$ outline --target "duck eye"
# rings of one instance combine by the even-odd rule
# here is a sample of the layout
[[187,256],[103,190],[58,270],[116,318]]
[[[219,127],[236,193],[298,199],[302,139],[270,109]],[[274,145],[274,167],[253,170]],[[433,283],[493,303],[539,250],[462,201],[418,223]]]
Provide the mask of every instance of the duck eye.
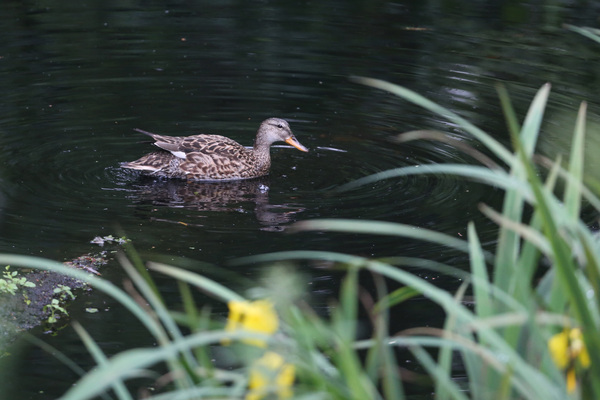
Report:
[[277,126],[279,129],[283,129],[283,125],[279,124],[277,124]]

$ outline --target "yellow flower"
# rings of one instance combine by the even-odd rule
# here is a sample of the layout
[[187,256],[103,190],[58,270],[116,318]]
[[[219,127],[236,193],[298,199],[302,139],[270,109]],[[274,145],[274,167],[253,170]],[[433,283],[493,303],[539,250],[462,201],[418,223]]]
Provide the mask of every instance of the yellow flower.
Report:
[[[240,330],[244,330],[250,332],[263,333],[269,336],[278,330],[278,319],[272,303],[267,300],[258,300],[253,302],[243,301],[231,301],[228,303],[229,313],[227,324],[225,330],[229,332]],[[255,339],[247,339],[242,342],[261,347],[266,347],[265,340]]]
[[264,398],[270,394],[276,394],[278,399],[286,399],[292,396],[292,387],[295,377],[295,367],[291,364],[287,364],[281,355],[274,352],[267,352],[265,355],[253,363],[250,370],[249,379],[249,391],[246,396],[246,400],[259,400]]
[[569,346],[568,342],[569,338],[569,334],[568,330],[565,330],[560,333],[554,335],[549,339],[548,344],[549,350],[554,362],[559,368],[564,369],[568,366],[570,360],[569,351]]
[[589,368],[591,363],[588,351],[583,340],[583,336],[580,329],[572,329],[570,332],[571,347],[573,355],[577,358],[583,368]]
[[559,333],[552,336],[548,341],[548,345],[550,353],[554,362],[558,367],[567,371],[567,388],[569,392],[573,392],[576,387],[576,379],[575,370],[576,364],[583,369],[589,368],[591,362],[579,327],[572,329],[566,329]]

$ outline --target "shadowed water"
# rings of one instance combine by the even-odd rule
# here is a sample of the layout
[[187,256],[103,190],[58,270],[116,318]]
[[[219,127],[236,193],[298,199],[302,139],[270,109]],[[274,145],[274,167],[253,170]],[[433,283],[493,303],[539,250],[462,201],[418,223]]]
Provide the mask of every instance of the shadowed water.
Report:
[[[549,156],[565,150],[560,139],[571,135],[576,107],[581,100],[590,100],[590,119],[597,122],[598,64],[600,53],[592,42],[560,28],[562,23],[593,25],[595,13],[572,6],[547,7],[530,3],[458,2],[451,5],[435,2],[345,2],[274,4],[259,2],[173,2],[168,5],[142,1],[88,1],[64,4],[7,1],[0,6],[0,22],[4,39],[0,49],[0,83],[4,93],[0,105],[0,251],[41,256],[63,261],[100,249],[89,243],[94,237],[125,232],[145,259],[172,262],[191,267],[235,288],[241,280],[257,280],[265,266],[232,267],[226,262],[241,256],[292,249],[333,250],[374,257],[399,255],[428,258],[465,268],[466,257],[429,244],[395,238],[309,232],[286,235],[285,228],[296,221],[318,218],[356,218],[402,222],[464,238],[468,221],[474,220],[484,243],[493,244],[495,226],[478,213],[479,202],[498,206],[502,192],[448,176],[407,177],[388,180],[343,193],[330,190],[355,179],[387,169],[424,163],[474,162],[470,157],[443,143],[422,141],[400,144],[390,140],[401,132],[417,129],[439,130],[477,147],[461,130],[444,120],[388,94],[350,82],[349,76],[370,76],[403,85],[456,112],[508,144],[494,85],[506,83],[521,116],[538,88],[548,80],[554,87],[541,145]],[[219,133],[251,146],[259,122],[268,117],[286,118],[299,141],[311,150],[306,154],[284,146],[273,146],[271,175],[258,180],[222,183],[194,183],[153,179],[118,167],[121,161],[132,161],[153,149],[134,128],[175,136],[203,133]],[[71,308],[71,317],[80,320],[109,355],[136,345],[153,345],[129,314],[96,292]],[[15,376],[27,370],[27,382],[14,379],[14,390],[24,399],[56,399],[77,377],[37,347],[26,347],[16,363]],[[52,336],[34,332],[90,369],[93,363],[69,327]],[[327,269],[305,269],[310,281],[306,288],[320,305],[336,290],[337,282]],[[398,327],[439,323],[439,313],[429,305],[417,306],[403,314]],[[119,285],[124,276],[115,261],[102,274]],[[416,270],[420,275],[451,289],[460,282]],[[168,281],[157,277],[168,298],[177,304],[177,291]],[[99,314],[84,313],[87,306],[99,307]],[[219,265],[213,270],[199,261]],[[598,131],[591,131],[592,140],[598,140]]]

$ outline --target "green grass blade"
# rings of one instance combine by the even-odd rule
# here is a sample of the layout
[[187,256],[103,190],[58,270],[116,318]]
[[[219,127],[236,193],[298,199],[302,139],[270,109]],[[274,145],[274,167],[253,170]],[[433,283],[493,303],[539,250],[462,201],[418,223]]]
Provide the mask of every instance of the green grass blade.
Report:
[[[177,324],[172,317],[169,311],[165,306],[162,297],[157,295],[153,288],[154,285],[149,284],[147,278],[144,278],[134,266],[130,264],[125,257],[120,257],[120,261],[122,266],[151,307],[153,311],[167,331],[169,336],[175,341],[183,339],[183,335]],[[185,363],[177,359],[169,360],[170,368],[174,373],[177,378],[175,381],[179,388],[190,387],[194,385],[194,374],[189,371],[197,368],[198,364],[190,349],[182,351]],[[159,340],[159,345],[166,345],[170,340],[166,333]]]
[[[23,338],[28,342],[40,348],[47,353],[51,355],[72,371],[76,375],[80,377],[84,376],[86,374],[86,370],[79,366],[76,362],[71,359],[60,350],[35,336],[29,333],[23,333]],[[105,394],[101,397],[106,400],[111,400],[111,398]]]
[[335,314],[339,317],[337,321],[338,327],[338,332],[341,337],[348,342],[354,341],[356,338],[356,333],[358,313],[358,269],[351,266],[342,282],[340,292],[340,306],[338,309],[339,313]]
[[336,360],[335,364],[342,374],[348,389],[348,396],[352,399],[358,400],[365,399],[379,399],[378,392],[373,383],[362,371],[361,362],[353,348],[341,337],[334,334],[333,341],[336,351],[332,354],[332,358]]
[[485,167],[457,164],[428,164],[424,165],[420,165],[396,168],[380,172],[361,178],[340,186],[334,190],[338,193],[355,189],[365,185],[369,185],[381,180],[416,175],[428,175],[426,174],[449,176],[457,176],[483,183],[506,190],[516,190],[523,196],[527,198],[532,199],[531,193],[527,185],[522,181],[511,176],[500,170],[491,170]]
[[521,130],[516,114],[508,93],[504,85],[497,85],[496,87],[501,104],[504,115],[506,120],[509,131],[512,135],[517,135]]
[[[171,392],[150,396],[152,397],[144,397],[144,400],[189,400],[212,399],[237,399],[242,397],[240,393],[239,397],[232,393],[232,389],[224,387],[204,387],[203,386],[179,390],[175,393]],[[239,391],[243,394],[243,391]]]
[[224,338],[235,339],[249,338],[250,337],[264,339],[264,335],[250,335],[244,332],[228,333],[221,331],[213,331],[194,334],[187,336],[183,339],[164,346],[152,348],[141,348],[124,351],[109,359],[106,363],[95,368],[80,380],[64,394],[61,400],[74,400],[89,399],[102,393],[112,386],[115,382],[139,376],[143,370],[156,364],[176,357],[181,352],[197,346],[203,346],[218,343]]
[[[498,224],[503,229],[509,230],[533,245],[542,252],[547,255],[551,255],[551,248],[545,236],[527,224],[507,219],[502,215],[498,213],[494,210],[483,204],[479,207],[482,213]],[[516,279],[516,276],[511,278]]]
[[[185,320],[185,324],[190,328],[192,332],[198,332],[210,330],[210,307],[208,306],[202,307],[201,311],[199,314],[190,286],[185,282],[177,280],[180,291],[184,310]],[[196,347],[194,351],[195,356],[199,363],[206,372],[206,375],[210,376],[213,374],[215,366],[211,359],[207,348],[201,347]]]
[[381,367],[382,383],[385,400],[401,400],[405,398],[405,396],[401,382],[398,378],[398,367],[395,354],[393,350],[390,346],[384,345],[379,348],[382,354],[382,362]]
[[[521,265],[515,262],[519,256],[520,246],[518,235],[505,224],[500,226],[494,270],[494,283],[505,290],[514,295],[516,299],[522,299],[517,292],[520,288],[516,287],[521,280],[509,277],[514,277],[519,273]],[[503,206],[502,220],[517,223],[521,221],[523,208],[523,198],[522,194],[510,189],[505,195]],[[507,91],[503,85],[498,85],[497,90],[509,131],[512,137],[517,137],[520,133],[522,129],[518,122],[517,116]],[[520,177],[518,165],[518,160],[517,158],[511,168],[511,174],[516,177]],[[538,248],[531,245],[534,250]]]
[[[586,274],[593,289],[596,294],[600,293],[600,250],[598,246],[598,238],[593,236],[586,227],[579,230],[579,237],[582,244],[586,262]],[[600,296],[594,296],[596,304],[596,307],[591,307],[591,310],[597,313],[593,316],[596,321],[600,320],[600,300]]]
[[[543,157],[537,157],[541,165],[551,170],[556,168],[558,176],[571,185],[575,186],[580,192],[582,197],[593,207],[598,210],[600,210],[600,198],[594,193],[600,193],[600,183],[586,176],[583,176],[583,181],[574,177],[566,170],[560,166],[560,161],[557,161],[552,162]],[[557,158],[560,160],[560,157]]]
[[414,257],[394,256],[386,257],[372,259],[376,261],[400,267],[404,267],[425,269],[445,275],[454,277],[458,279],[469,280],[471,275],[465,270],[435,261],[421,258]]
[[450,398],[458,400],[468,400],[468,398],[456,384],[452,381],[451,376],[434,361],[428,353],[423,350],[420,346],[413,346],[408,347],[420,363],[434,379],[439,390],[443,390]]
[[[472,222],[468,224],[468,236],[470,249],[469,254],[470,255],[471,271],[474,279],[484,282],[489,282],[489,278],[483,253],[474,224]],[[493,302],[488,289],[483,287],[483,285],[475,285],[473,289],[474,290],[476,315],[483,318],[493,315],[495,310]]]
[[[514,279],[513,282],[515,288],[512,292],[517,300],[523,304],[528,304],[532,302],[532,289],[535,285],[532,280],[536,271],[538,270],[539,262],[541,254],[540,247],[535,245],[531,242],[526,240],[523,244],[521,252],[518,259],[517,264],[521,279]],[[554,163],[546,181],[545,186],[549,192],[553,192],[560,169],[560,156],[555,164]],[[542,228],[542,219],[539,211],[535,210],[529,224],[529,228],[534,231],[541,232]]]
[[[515,232],[509,229],[500,229],[496,254],[494,273],[494,284],[507,291],[513,286],[511,280],[519,274],[516,268],[520,245],[519,237]],[[520,136],[525,143],[524,147],[526,154],[530,156],[534,149],[548,96],[549,96],[550,85],[546,84],[537,93],[531,105],[520,133]],[[506,220],[521,221],[525,198],[522,191],[507,190],[504,201],[502,213]],[[518,137],[515,130],[515,113],[505,92],[500,91],[501,102],[503,106],[503,110],[508,121],[513,141]],[[511,174],[517,179],[523,179],[525,174],[519,160],[515,159],[511,166]]]
[[150,269],[159,272],[190,284],[225,302],[232,301],[242,301],[245,299],[235,292],[216,282],[192,272],[160,263],[148,262],[148,268]]
[[376,303],[373,308],[373,312],[380,312],[384,308],[390,308],[419,295],[421,293],[410,287],[406,286],[395,290],[391,292]]
[[333,342],[336,349],[332,356],[341,372],[344,378],[353,399],[374,398],[377,391],[373,386],[372,380],[366,377],[361,366],[361,362],[351,344],[356,340],[357,317],[358,319],[358,268],[350,266],[345,278],[343,279],[340,291],[340,304],[332,311]]
[[[398,377],[399,369],[394,348],[389,345],[389,333],[390,309],[395,304],[387,301],[391,298],[388,295],[389,291],[385,279],[375,274],[374,279],[378,301],[372,308],[371,317],[374,327],[373,339],[375,343],[367,353],[367,362],[365,368],[371,380],[376,381],[380,376],[383,394],[383,398],[387,400],[404,400],[405,396],[402,382]],[[404,287],[404,288],[412,290],[412,288]],[[370,359],[371,365],[368,364]]]
[[458,139],[440,131],[422,130],[415,130],[399,134],[394,137],[389,139],[390,141],[401,144],[417,140],[422,140],[435,141],[447,144],[454,149],[458,150],[472,158],[488,168],[501,170],[502,168],[491,158],[462,139]]
[[187,326],[191,328],[192,330],[196,329],[200,322],[200,317],[198,312],[198,308],[194,299],[190,286],[185,282],[179,280],[177,281],[182,301],[183,306],[184,314],[187,319]]
[[579,27],[567,24],[563,26],[570,30],[580,34],[588,38],[597,42],[598,43],[600,43],[600,36],[596,33],[598,30],[592,28],[584,27]]
[[581,205],[581,195],[580,184],[583,179],[584,153],[585,123],[587,106],[587,102],[582,102],[579,110],[575,128],[573,138],[569,161],[569,173],[572,179],[567,181],[564,199],[565,207],[572,221],[579,221]]
[[[494,286],[487,280],[481,279],[463,270],[445,265],[434,261],[424,259],[409,257],[385,257],[387,258],[376,259],[372,260],[395,266],[409,267],[425,269],[466,281],[470,281],[473,286],[480,286],[492,296],[494,301],[502,304],[507,310],[511,310],[517,312],[523,312],[526,310],[521,303],[515,300],[513,296],[502,290]],[[412,287],[410,289],[416,292]]]
[[397,236],[423,240],[433,243],[437,243],[445,246],[463,251],[468,253],[468,243],[461,239],[459,239],[438,232],[409,225],[388,222],[344,219],[315,219],[296,223],[289,228],[289,232],[295,232],[309,230],[340,232],[346,232],[367,234]]
[[530,106],[521,130],[520,140],[521,140],[520,144],[525,155],[529,158],[533,155],[543,118],[551,87],[550,83],[546,83],[542,87],[536,94]]
[[478,140],[498,157],[506,163],[510,165],[514,157],[507,149],[492,137],[468,121],[448,109],[441,106],[410,90],[400,86],[381,80],[363,77],[352,77],[351,79],[356,82],[392,93],[443,117],[459,126]]
[[[136,268],[141,276],[145,279],[147,283],[151,288],[154,293],[157,297],[161,298],[161,294],[159,290],[151,276],[149,272],[145,267],[144,263],[141,257],[132,243],[127,240],[123,245],[123,247],[127,256],[126,259],[131,260],[131,264]],[[126,257],[121,256],[122,259]]]
[[[452,365],[453,347],[448,344],[445,344],[440,347],[438,356],[437,369],[441,371],[448,377],[452,377]],[[446,400],[452,397],[451,390],[447,387],[445,379],[435,379],[435,386],[436,400]],[[446,333],[455,332],[459,321],[453,313],[451,307],[446,317],[443,330],[446,339],[447,337]],[[457,304],[460,303],[463,298],[468,287],[468,282],[461,284],[454,297]],[[476,392],[471,394],[476,397]]]
[[[93,357],[97,365],[101,366],[107,364],[108,360],[107,358],[100,348],[89,334],[78,322],[74,321],[72,325],[74,329],[86,347],[88,351]],[[112,386],[119,399],[128,400],[132,400],[133,398],[127,389],[123,381],[116,379]]]

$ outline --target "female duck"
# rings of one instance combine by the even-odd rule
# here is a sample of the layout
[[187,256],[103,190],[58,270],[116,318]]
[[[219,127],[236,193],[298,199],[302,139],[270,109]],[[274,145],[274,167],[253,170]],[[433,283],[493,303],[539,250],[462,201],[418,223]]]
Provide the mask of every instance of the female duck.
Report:
[[253,148],[246,148],[233,140],[219,135],[199,135],[184,137],[174,137],[155,134],[136,129],[136,131],[149,135],[155,140],[154,144],[163,150],[148,154],[135,161],[122,163],[120,167],[139,170],[151,175],[172,178],[179,178],[200,181],[216,181],[248,179],[267,175],[271,164],[270,153],[270,147],[274,142],[283,141],[302,151],[307,152],[307,148],[300,144],[294,136],[286,120],[276,118],[270,118],[262,122],[258,130]]

